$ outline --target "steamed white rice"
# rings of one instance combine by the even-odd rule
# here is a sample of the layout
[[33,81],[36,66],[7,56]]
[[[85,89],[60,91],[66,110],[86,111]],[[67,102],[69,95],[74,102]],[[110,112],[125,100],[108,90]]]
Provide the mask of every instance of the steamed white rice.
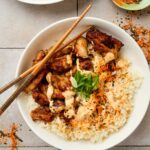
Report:
[[[100,116],[95,116],[97,117],[92,116],[88,118],[86,122],[80,124],[74,128],[66,125],[64,121],[57,117],[51,122],[46,124],[42,122],[35,122],[37,123],[43,128],[44,128],[49,132],[53,132],[67,140],[74,140],[72,141],[81,140],[88,140],[92,142],[96,142],[101,141],[105,139],[111,134],[118,131],[121,128],[126,124],[134,107],[134,95],[141,83],[141,78],[139,74],[135,73],[131,73],[129,70],[129,65],[127,61],[123,60],[120,64],[118,63],[120,66],[123,62],[123,69],[117,72],[117,76],[115,81],[114,83],[110,82],[107,83],[105,89],[105,95],[109,97],[110,97],[110,99],[109,103],[105,105],[105,107],[102,111]],[[34,102],[32,96],[28,96],[28,104],[29,112],[30,112],[35,108],[39,105],[38,104]],[[101,123],[105,124],[102,128],[100,125]],[[90,119],[90,124],[89,122]]]

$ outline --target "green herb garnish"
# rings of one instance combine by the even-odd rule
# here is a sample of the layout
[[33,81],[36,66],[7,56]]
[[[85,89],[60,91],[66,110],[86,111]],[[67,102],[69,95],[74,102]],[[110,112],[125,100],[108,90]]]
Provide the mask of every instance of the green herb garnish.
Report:
[[96,90],[98,89],[99,81],[99,77],[98,75],[94,76],[93,76],[90,74],[81,74],[81,72],[79,71],[77,71],[74,77],[71,78],[71,80],[72,84],[75,89],[79,94],[81,96],[85,98],[89,98],[91,93]]

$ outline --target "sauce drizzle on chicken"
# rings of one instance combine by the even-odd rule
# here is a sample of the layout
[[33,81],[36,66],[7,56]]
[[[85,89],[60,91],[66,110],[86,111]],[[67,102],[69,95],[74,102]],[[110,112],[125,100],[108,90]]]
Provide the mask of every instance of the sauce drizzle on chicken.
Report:
[[[31,83],[24,92],[31,93],[33,98],[39,105],[36,109],[31,112],[31,116],[34,121],[38,121],[51,122],[55,118],[59,116],[64,119],[69,126],[78,126],[78,120],[84,121],[87,117],[95,114],[96,113],[100,114],[102,110],[102,105],[107,102],[107,97],[104,93],[104,89],[105,83],[115,80],[115,71],[120,68],[116,68],[116,61],[119,52],[123,46],[123,43],[117,39],[107,34],[102,32],[94,27],[86,33],[86,37],[81,37],[67,47],[63,50],[54,54],[53,58],[50,60],[48,62],[43,69]],[[45,51],[39,51],[36,57],[33,62],[33,65],[44,58],[47,52]],[[89,98],[83,97],[75,89],[80,89],[80,91],[87,91],[86,95],[89,94]],[[71,79],[74,79],[74,87]],[[76,75],[80,72],[80,76]]]

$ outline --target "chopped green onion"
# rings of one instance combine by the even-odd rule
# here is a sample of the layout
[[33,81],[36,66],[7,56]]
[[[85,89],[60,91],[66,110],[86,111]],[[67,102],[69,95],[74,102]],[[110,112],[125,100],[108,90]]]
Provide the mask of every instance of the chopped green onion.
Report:
[[91,93],[96,90],[98,89],[99,81],[99,77],[98,75],[94,76],[93,76],[90,74],[86,75],[88,74],[81,74],[81,72],[77,71],[74,77],[71,77],[71,80],[70,78],[72,85],[80,96],[83,96],[85,98],[89,98]]

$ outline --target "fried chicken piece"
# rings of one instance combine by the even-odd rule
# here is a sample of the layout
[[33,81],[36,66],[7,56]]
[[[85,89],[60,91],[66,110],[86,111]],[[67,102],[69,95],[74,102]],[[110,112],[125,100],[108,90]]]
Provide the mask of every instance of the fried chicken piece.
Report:
[[115,53],[115,57],[117,55],[116,53],[120,50],[123,45],[123,43],[115,38],[112,37],[112,36],[105,34],[107,33],[102,33],[102,32],[95,28],[93,28],[87,32],[86,36],[88,40],[94,44],[94,50],[99,52],[100,54],[104,53],[111,52]]
[[93,69],[93,65],[91,60],[89,59],[80,59],[80,65],[79,63],[80,69],[85,70],[92,70]]
[[38,88],[43,94],[47,95],[48,85],[48,83],[42,83],[42,82],[38,85]]
[[47,107],[39,107],[35,109],[31,112],[30,116],[31,115],[33,121],[38,121],[51,122],[53,119],[53,115],[49,108]]
[[77,66],[76,65],[74,66],[73,67],[70,71],[65,73],[65,76],[70,77],[70,76],[74,76],[77,71]]
[[46,73],[46,70],[44,70],[39,73],[38,74],[32,81],[25,89],[24,91],[27,93],[28,93],[37,88],[37,87],[40,83],[44,77]]
[[52,96],[52,99],[65,99],[65,98],[62,93],[63,92],[58,89],[54,89]]
[[87,58],[88,57],[88,53],[87,48],[88,50],[88,43],[86,39],[87,38],[81,37],[78,39],[77,40],[75,46],[75,52],[77,56],[83,58]]
[[33,91],[32,94],[32,96],[36,103],[37,102],[39,105],[44,106],[49,106],[49,102],[47,96],[44,94],[38,91]]
[[71,83],[69,77],[62,76],[58,75],[52,75],[51,79],[52,85],[53,87],[62,91],[64,91],[70,89],[71,85]]
[[49,64],[51,65],[47,66],[53,71],[57,73],[62,73],[66,71],[67,71],[72,68],[73,64],[72,57],[71,55],[64,55],[64,56],[56,58],[57,59],[53,59],[53,62]]
[[65,106],[65,104],[64,100],[55,99],[53,105],[54,106],[56,107]]
[[46,55],[45,51],[44,50],[40,50],[37,54],[36,58],[33,60],[33,61],[34,66],[36,64],[43,59]]
[[[74,46],[70,45],[68,46],[62,50],[57,52],[53,54],[53,57],[54,59],[65,55],[71,54],[73,51],[73,47]],[[53,60],[53,59],[52,58],[52,60]]]

